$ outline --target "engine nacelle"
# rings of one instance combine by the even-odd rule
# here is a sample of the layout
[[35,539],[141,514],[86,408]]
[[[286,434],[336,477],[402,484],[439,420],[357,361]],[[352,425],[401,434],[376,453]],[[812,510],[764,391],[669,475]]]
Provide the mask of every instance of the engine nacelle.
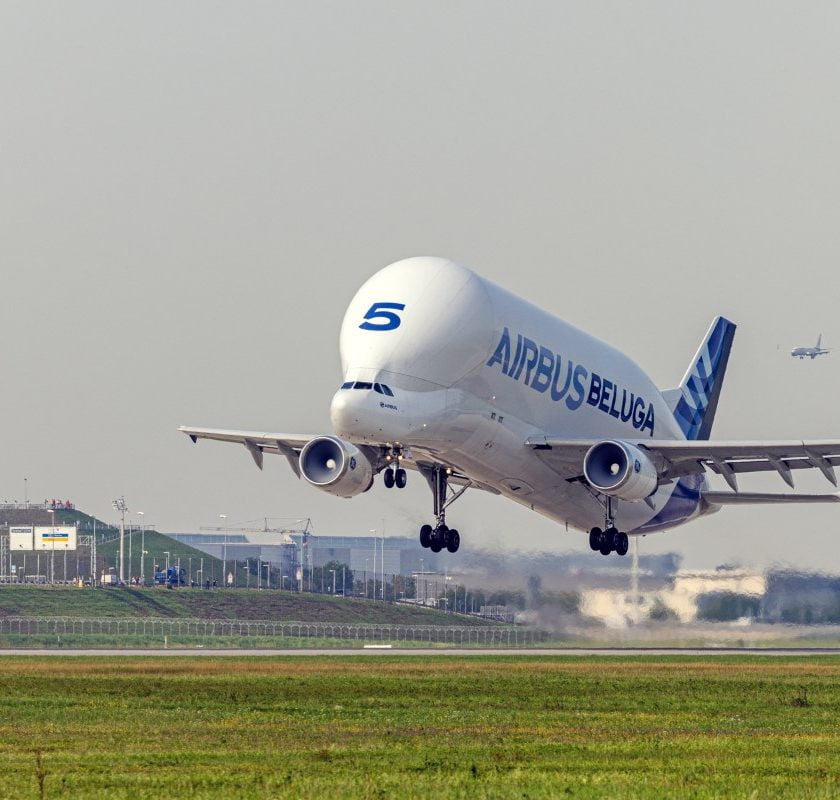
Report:
[[658,485],[658,471],[645,451],[629,443],[617,440],[609,440],[593,445],[584,457],[584,475],[588,483],[596,490],[607,495],[630,501],[643,500],[654,492]]
[[334,436],[321,436],[310,440],[300,452],[299,463],[301,474],[311,484],[324,491],[340,497],[349,498],[367,491],[372,485],[374,476],[373,467],[370,461],[361,450],[351,443]]

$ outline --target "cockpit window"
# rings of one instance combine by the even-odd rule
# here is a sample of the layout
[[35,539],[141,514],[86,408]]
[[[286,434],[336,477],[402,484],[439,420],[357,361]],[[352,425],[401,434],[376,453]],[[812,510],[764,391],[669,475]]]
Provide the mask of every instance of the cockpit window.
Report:
[[373,390],[378,393],[392,397],[394,397],[394,394],[390,387],[385,384],[359,381],[349,381],[342,384],[340,388],[343,390],[351,389],[358,390]]

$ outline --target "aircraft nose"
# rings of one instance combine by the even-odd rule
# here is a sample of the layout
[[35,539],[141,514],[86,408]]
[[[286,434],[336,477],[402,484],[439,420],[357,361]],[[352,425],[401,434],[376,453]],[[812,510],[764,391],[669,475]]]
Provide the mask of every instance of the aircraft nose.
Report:
[[402,435],[402,419],[393,403],[386,404],[387,396],[378,394],[371,390],[357,389],[340,389],[333,397],[330,408],[331,422],[336,435],[356,440],[360,439],[375,442],[389,441]]
[[334,395],[330,409],[330,416],[334,431],[340,436],[353,437],[364,437],[369,436],[377,430],[377,413],[378,407],[373,397],[373,392],[364,390],[349,390],[341,389]]
[[358,423],[358,415],[352,401],[352,392],[345,390],[339,390],[333,397],[330,408],[330,416],[334,431],[340,435],[346,435],[351,432],[351,428]]

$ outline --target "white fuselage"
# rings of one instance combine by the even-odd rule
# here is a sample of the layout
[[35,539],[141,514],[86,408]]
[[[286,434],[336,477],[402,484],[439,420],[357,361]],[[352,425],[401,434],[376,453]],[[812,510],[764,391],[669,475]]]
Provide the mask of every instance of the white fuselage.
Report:
[[[330,413],[336,434],[356,443],[393,443],[408,449],[417,461],[426,456],[447,464],[476,481],[552,519],[583,530],[604,523],[604,506],[583,481],[564,479],[524,445],[527,439],[542,435],[570,439],[685,439],[659,389],[631,359],[612,347],[457,264],[439,258],[412,258],[390,265],[370,278],[353,298],[343,321],[340,344],[345,382],[379,382],[393,390],[393,398],[374,391],[342,389],[334,397]],[[622,531],[645,532],[678,525],[706,509],[699,497],[700,479],[663,485],[645,502],[617,502],[615,520]]]
[[791,356],[800,358],[801,359],[807,357],[813,359],[821,355],[827,354],[829,350],[818,348],[820,347],[800,347],[791,351]]

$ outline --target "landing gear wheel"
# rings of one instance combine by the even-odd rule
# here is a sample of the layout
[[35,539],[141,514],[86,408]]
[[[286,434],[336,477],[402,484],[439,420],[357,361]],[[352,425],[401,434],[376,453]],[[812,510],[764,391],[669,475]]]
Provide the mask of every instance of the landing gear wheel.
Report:
[[607,556],[612,552],[614,548],[613,544],[614,540],[614,535],[616,532],[614,528],[607,528],[601,535],[599,551],[602,555]]
[[431,535],[430,548],[433,552],[437,553],[447,546],[449,538],[449,528],[444,524],[440,524],[436,526]]
[[453,553],[457,552],[459,548],[460,540],[459,532],[455,529],[450,529],[448,535],[448,540],[446,546],[448,552]]
[[629,547],[629,539],[627,534],[623,532],[616,532],[614,538],[614,548],[616,553],[620,556],[624,556],[627,554]]
[[432,535],[432,527],[429,525],[423,525],[420,530],[420,542],[422,547],[426,548],[430,547]]
[[603,533],[599,527],[594,527],[590,530],[589,537],[589,545],[592,551],[599,551],[601,547],[601,541]]
[[395,483],[395,478],[394,471],[390,468],[385,470],[383,477],[384,484],[386,488],[392,488]]
[[406,470],[402,468],[398,468],[395,472],[394,479],[396,487],[399,489],[405,488],[407,481],[407,475]]

